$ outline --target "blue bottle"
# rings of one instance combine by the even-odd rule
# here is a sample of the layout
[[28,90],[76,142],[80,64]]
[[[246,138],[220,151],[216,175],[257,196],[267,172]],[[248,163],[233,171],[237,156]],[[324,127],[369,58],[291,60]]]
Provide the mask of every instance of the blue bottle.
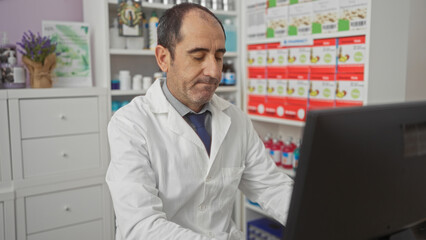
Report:
[[233,25],[231,19],[225,19],[224,24],[223,26],[225,31],[226,37],[225,47],[228,53],[229,52],[236,52],[237,50],[237,30],[235,25]]

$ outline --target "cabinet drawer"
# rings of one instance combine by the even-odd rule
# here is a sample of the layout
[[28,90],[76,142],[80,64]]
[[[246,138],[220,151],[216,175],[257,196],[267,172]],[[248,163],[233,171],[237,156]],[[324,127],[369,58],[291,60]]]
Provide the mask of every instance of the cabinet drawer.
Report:
[[20,108],[21,134],[22,138],[27,138],[51,136],[95,132],[99,132],[98,113],[98,101],[96,97],[88,97],[84,98],[70,98],[48,99],[34,99],[22,100],[19,102]]
[[64,240],[102,240],[102,220],[91,222],[72,226],[39,233],[33,234],[28,236],[26,240],[59,240],[57,239]]
[[102,215],[102,207],[103,203],[102,194],[102,186],[100,185],[75,189],[38,195],[34,196],[26,197],[25,202],[25,206],[27,229],[27,234],[30,234],[62,227],[98,219],[101,219]]
[[0,240],[4,240],[5,238],[5,223],[4,221],[5,217],[4,210],[4,206],[3,202],[0,202]]
[[99,134],[86,134],[82,135],[78,135],[59,137],[55,137],[36,139],[28,139],[22,141],[23,170],[24,178],[64,173],[71,172],[76,170],[95,169],[100,167],[100,153]]

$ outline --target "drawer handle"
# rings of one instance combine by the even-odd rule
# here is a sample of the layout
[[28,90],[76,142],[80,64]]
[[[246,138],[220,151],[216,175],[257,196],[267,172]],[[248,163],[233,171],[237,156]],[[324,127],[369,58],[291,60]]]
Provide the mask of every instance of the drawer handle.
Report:
[[72,211],[71,210],[70,206],[66,205],[65,207],[64,205],[64,211],[68,212]]
[[63,114],[62,114],[59,116],[61,120],[66,120],[66,116]]

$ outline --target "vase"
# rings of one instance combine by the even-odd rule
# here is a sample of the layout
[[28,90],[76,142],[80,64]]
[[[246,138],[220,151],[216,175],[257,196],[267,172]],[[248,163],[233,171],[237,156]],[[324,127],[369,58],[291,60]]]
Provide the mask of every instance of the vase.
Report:
[[22,59],[28,70],[30,75],[30,84],[31,88],[51,88],[52,86],[52,72],[56,65],[56,54],[52,53],[45,58],[44,63],[37,62],[33,61],[27,57],[25,55]]

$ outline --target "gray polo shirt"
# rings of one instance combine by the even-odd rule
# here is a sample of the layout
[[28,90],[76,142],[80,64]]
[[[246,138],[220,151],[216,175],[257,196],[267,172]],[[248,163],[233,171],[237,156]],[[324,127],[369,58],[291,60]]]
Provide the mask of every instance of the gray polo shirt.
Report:
[[211,132],[211,118],[212,120],[211,111],[211,106],[209,102],[204,105],[200,112],[196,113],[173,96],[169,90],[166,83],[167,80],[161,82],[162,84],[162,90],[166,98],[169,102],[176,110],[195,131],[197,131],[195,127],[186,115],[186,114],[190,113],[199,114],[206,112],[204,111],[208,111],[208,112],[205,118],[205,125],[206,129],[210,136],[212,135]]

